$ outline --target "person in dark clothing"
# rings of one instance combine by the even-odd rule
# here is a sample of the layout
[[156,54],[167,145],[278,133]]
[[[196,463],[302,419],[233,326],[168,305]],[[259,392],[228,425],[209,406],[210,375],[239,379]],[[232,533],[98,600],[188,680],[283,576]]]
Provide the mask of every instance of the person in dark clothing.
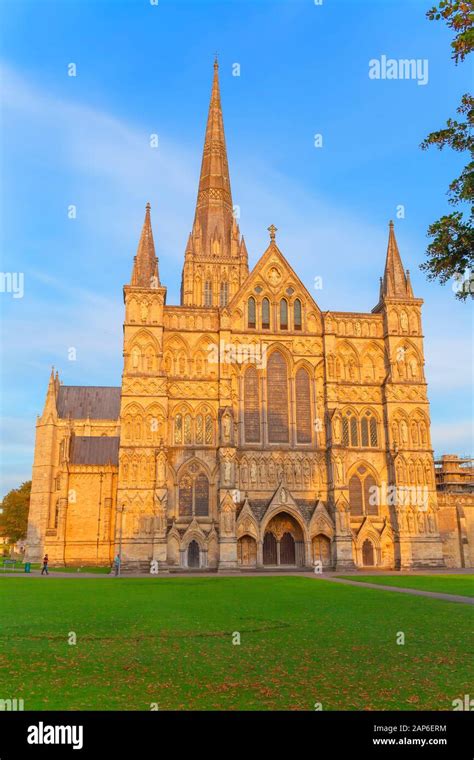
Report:
[[48,556],[46,553],[43,559],[43,566],[41,571],[41,575],[45,574],[48,575],[49,575],[48,568],[48,560],[49,562]]

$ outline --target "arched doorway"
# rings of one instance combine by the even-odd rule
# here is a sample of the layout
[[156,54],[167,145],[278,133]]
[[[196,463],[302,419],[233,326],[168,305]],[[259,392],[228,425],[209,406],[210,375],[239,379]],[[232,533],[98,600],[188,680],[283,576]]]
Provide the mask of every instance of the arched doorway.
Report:
[[373,543],[369,539],[365,539],[362,546],[362,560],[364,566],[374,566],[375,563],[374,558],[374,548]]
[[277,542],[275,537],[272,532],[266,532],[264,537],[263,546],[263,565],[277,565]]
[[317,534],[312,541],[312,547],[313,563],[317,562],[321,562],[323,567],[327,567],[331,566],[331,541],[325,534]]
[[257,545],[255,539],[249,535],[243,535],[238,541],[238,561],[240,565],[245,566],[255,567],[257,559]]
[[274,516],[269,522],[265,530],[263,545],[263,564],[270,566],[305,566],[305,548],[303,531],[296,519],[291,515],[285,512],[281,512]]
[[295,541],[293,537],[290,532],[285,532],[281,539],[280,544],[280,565],[295,565],[296,563]]
[[188,546],[188,560],[187,564],[189,568],[200,568],[200,551],[198,543],[193,539]]

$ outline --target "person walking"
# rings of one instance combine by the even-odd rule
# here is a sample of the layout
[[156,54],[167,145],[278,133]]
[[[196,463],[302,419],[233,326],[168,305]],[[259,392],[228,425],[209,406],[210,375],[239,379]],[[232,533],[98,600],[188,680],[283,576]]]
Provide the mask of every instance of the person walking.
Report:
[[48,554],[45,554],[43,560],[43,566],[41,571],[41,575],[45,575],[43,574],[49,575],[48,568],[48,563],[49,561]]

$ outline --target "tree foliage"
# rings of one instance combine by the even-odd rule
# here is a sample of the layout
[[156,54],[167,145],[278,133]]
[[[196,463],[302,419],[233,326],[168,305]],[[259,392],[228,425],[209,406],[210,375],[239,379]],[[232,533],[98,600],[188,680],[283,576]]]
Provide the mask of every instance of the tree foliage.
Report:
[[31,481],[26,481],[19,488],[13,489],[5,496],[1,505],[3,511],[0,515],[0,534],[6,536],[11,544],[13,544],[26,537],[31,488]]
[[[444,216],[429,226],[428,235],[432,240],[427,249],[428,260],[420,266],[430,280],[437,279],[443,284],[453,277],[457,299],[465,300],[469,294],[474,295],[474,276],[471,272],[474,266],[474,96],[465,93],[457,110],[458,119],[448,119],[445,127],[429,134],[421,144],[423,151],[434,145],[440,150],[446,147],[458,152],[468,152],[471,157],[459,176],[450,183],[448,193],[448,202],[455,207],[467,204],[468,210],[465,218],[463,210],[458,210]],[[441,0],[438,5],[427,12],[427,17],[431,20],[443,19],[456,34],[452,42],[452,57],[456,65],[464,60],[474,47],[474,3],[457,0]]]

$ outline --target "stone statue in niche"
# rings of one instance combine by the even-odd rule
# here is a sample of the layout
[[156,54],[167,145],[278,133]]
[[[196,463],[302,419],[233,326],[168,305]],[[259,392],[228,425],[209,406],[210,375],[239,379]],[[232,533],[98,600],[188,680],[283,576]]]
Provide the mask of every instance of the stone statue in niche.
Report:
[[333,423],[334,431],[334,439],[336,442],[340,442],[341,438],[341,418],[337,414],[334,419],[334,425]]
[[232,427],[232,422],[231,417],[229,413],[225,413],[222,418],[222,435],[224,443],[230,443],[231,439]]
[[231,533],[233,528],[233,513],[231,508],[230,507],[226,507],[224,513],[224,529],[226,533]]
[[166,455],[162,451],[157,458],[157,485],[163,485],[166,481]]
[[230,484],[232,479],[232,463],[228,460],[227,459],[224,463],[224,481],[226,484]]
[[408,428],[406,423],[403,419],[400,424],[401,439],[401,443],[405,446],[408,442]]
[[252,460],[250,468],[250,474],[251,482],[254,483],[257,481],[257,468],[256,464],[254,460]]
[[400,315],[400,323],[401,329],[404,333],[408,331],[408,319],[407,315],[405,311],[402,311]]
[[148,305],[144,302],[143,302],[140,307],[140,311],[141,319],[144,323],[147,319],[148,315]]
[[420,510],[418,513],[418,528],[420,533],[424,533],[425,531],[425,522],[423,513]]

